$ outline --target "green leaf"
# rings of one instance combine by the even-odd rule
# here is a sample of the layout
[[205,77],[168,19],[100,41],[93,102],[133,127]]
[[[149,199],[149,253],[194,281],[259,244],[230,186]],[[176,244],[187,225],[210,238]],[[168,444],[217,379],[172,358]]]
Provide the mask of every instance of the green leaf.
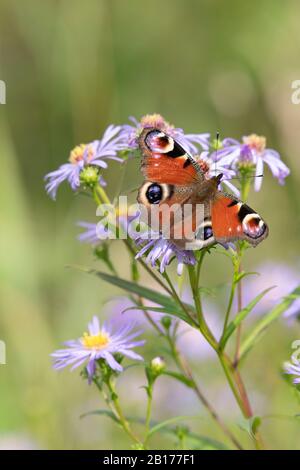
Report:
[[[180,308],[174,300],[170,297],[138,284],[106,273],[94,270],[87,268],[82,268],[78,267],[83,271],[95,275],[103,280],[124,290],[140,296],[141,297],[149,300],[157,304],[162,306],[164,308],[163,313],[167,313],[175,316],[193,326],[195,325],[191,318]],[[189,310],[194,311],[194,307],[188,304],[184,304]]]
[[[186,426],[184,429],[184,439],[190,443],[194,443],[194,447],[190,448],[197,450],[230,450],[227,446],[221,442],[206,436],[200,435],[190,431]],[[178,436],[178,426],[172,427],[167,426],[161,429],[162,432]]]
[[165,375],[173,378],[181,382],[185,385],[191,388],[195,387],[194,386],[194,382],[183,375],[179,373],[171,371],[165,370],[162,373],[162,375]]
[[252,416],[254,417],[248,419],[244,418],[240,419],[239,427],[244,431],[251,436],[254,436],[258,430],[262,423],[262,418],[259,416]]
[[114,421],[115,422],[119,424],[119,421],[117,417],[111,411],[107,410],[93,410],[89,412],[87,412],[85,413],[80,416],[81,419],[86,417],[88,416],[99,415],[103,415],[108,417]]
[[[127,309],[122,310],[122,313],[126,313],[128,311],[137,310],[163,313],[167,314],[171,313],[166,308],[162,307],[144,306],[134,306],[130,307],[125,308]],[[176,312],[174,309],[174,314],[175,316]]]
[[201,417],[191,416],[176,416],[176,417],[168,419],[157,424],[153,426],[150,430],[148,434],[148,437],[150,437],[157,432],[162,430],[175,423],[189,419],[201,419]]
[[138,268],[137,261],[134,257],[131,262],[131,276],[133,281],[138,282],[139,280],[139,273]]
[[220,344],[220,348],[223,350],[227,342],[230,337],[234,332],[238,326],[246,317],[252,310],[256,305],[264,296],[268,292],[272,289],[274,288],[272,287],[269,288],[265,290],[257,296],[244,308],[240,311],[227,327],[221,339]]
[[261,417],[257,416],[255,416],[251,418],[250,427],[251,425],[251,432],[254,436],[255,435],[261,425],[262,421]]
[[197,447],[193,449],[202,450],[229,450],[229,446],[228,448],[225,444],[209,437],[189,432],[186,437],[188,441],[196,442]]
[[294,301],[300,297],[300,285],[289,295],[283,299],[281,303],[276,306],[257,323],[252,330],[244,340],[241,345],[240,354],[241,359],[245,357],[246,355],[256,343],[263,335],[268,326],[281,316],[292,304]]
[[107,243],[103,243],[95,248],[94,251],[95,256],[99,259],[104,262],[110,271],[114,274],[116,273],[115,269],[111,261],[109,253],[109,246]]
[[243,272],[239,273],[238,274],[236,277],[236,283],[240,282],[242,279],[248,276],[255,275],[259,275],[259,273],[257,272],[249,272],[241,271]]

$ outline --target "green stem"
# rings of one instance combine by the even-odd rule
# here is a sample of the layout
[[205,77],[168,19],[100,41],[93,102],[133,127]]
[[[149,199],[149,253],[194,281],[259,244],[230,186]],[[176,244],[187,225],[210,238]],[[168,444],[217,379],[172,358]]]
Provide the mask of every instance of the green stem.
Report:
[[[233,303],[236,290],[237,286],[239,288],[240,282],[241,284],[241,279],[239,279],[239,276],[241,272],[241,265],[242,249],[238,248],[238,250],[233,259],[233,265],[234,269],[233,276],[233,280],[231,286],[230,294],[227,308],[225,316],[222,337],[223,339],[223,337],[227,328]],[[240,305],[238,306],[238,313],[241,309]]]
[[189,277],[192,290],[193,297],[196,309],[199,328],[202,334],[208,342],[213,348],[214,350],[218,350],[218,344],[212,333],[209,328],[205,320],[202,309],[201,299],[200,292],[199,288],[197,284],[198,281],[194,266],[188,266]]
[[[242,335],[242,324],[241,322],[238,326],[236,334],[236,347],[234,359],[234,365],[237,369],[239,363],[240,355],[241,333]],[[240,312],[242,309],[242,280],[240,280],[238,286],[238,291],[237,295],[238,301],[238,311]],[[241,269],[241,265],[239,265],[239,273]]]
[[[197,284],[197,277],[195,274],[195,269],[193,266],[189,266],[189,273],[191,286],[199,323],[199,329],[205,338],[217,353],[219,359],[230,387],[238,405],[242,412],[245,418],[250,419],[253,415],[249,401],[243,382],[239,373],[233,366],[232,362],[224,352],[220,350],[219,344],[216,341],[209,329],[205,320],[202,310],[200,289]],[[262,449],[263,447],[262,439],[257,431],[253,437],[255,445],[258,449]]]
[[99,195],[99,196],[103,203],[107,204],[111,204],[111,202],[109,198],[106,193],[106,192],[100,184],[99,183],[96,187],[96,190]]
[[146,435],[145,433],[144,447],[148,446],[147,445],[149,435],[150,427],[151,415],[152,409],[153,389],[153,385],[148,384],[147,395],[148,395],[147,406],[146,416],[145,425]]
[[231,441],[235,447],[239,450],[243,450],[242,446],[226,425],[222,420],[216,411],[211,404],[207,399],[201,390],[193,376],[192,372],[189,367],[185,359],[181,354],[176,347],[175,343],[172,339],[169,334],[165,336],[169,344],[172,356],[178,368],[184,375],[184,376],[190,380],[193,386],[194,391],[199,400],[208,411],[212,418],[217,424],[224,433]]
[[176,291],[166,271],[164,271],[163,276],[166,280],[169,286],[172,293],[173,298],[175,299],[181,308],[186,314],[190,319],[192,322],[196,327],[198,326],[195,321],[195,320],[187,308],[181,300]]
[[110,378],[107,383],[107,386],[110,392],[112,401],[120,424],[123,429],[127,434],[135,443],[140,444],[141,444],[140,440],[138,438],[133,432],[131,429],[130,425],[126,419],[123,413],[119,400],[118,396],[115,390],[114,384],[112,382]]
[[227,328],[229,320],[233,302],[235,294],[236,287],[236,283],[235,280],[234,280],[231,285],[230,297],[229,298],[228,306],[226,311],[224,323],[222,336],[222,338]]

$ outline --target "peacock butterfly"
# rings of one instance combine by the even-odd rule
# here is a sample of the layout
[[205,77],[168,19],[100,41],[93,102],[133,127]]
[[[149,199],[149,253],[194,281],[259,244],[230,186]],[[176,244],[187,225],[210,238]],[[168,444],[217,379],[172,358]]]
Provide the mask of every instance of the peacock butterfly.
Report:
[[[149,216],[147,222],[151,227],[159,230],[165,238],[171,239],[178,247],[198,249],[216,243],[224,244],[238,240],[246,240],[254,247],[268,235],[268,227],[261,217],[247,205],[233,196],[218,189],[222,178],[222,174],[208,178],[208,173],[202,163],[189,154],[175,139],[158,128],[144,128],[139,137],[139,147],[142,153],[142,159],[141,170],[144,176],[145,180],[139,190],[137,199],[140,205],[146,208],[146,212]],[[181,228],[188,221],[189,231]],[[182,209],[186,206],[190,209],[186,212]],[[167,223],[163,214],[167,214]],[[170,229],[165,230],[168,224]],[[167,210],[176,207],[171,211]]]

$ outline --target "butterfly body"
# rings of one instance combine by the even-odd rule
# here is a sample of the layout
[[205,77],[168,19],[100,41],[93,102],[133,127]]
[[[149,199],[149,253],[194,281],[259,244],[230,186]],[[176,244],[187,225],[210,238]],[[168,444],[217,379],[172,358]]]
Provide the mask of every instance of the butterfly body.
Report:
[[268,227],[258,214],[248,206],[233,196],[218,190],[222,175],[215,176],[210,178],[204,163],[195,159],[185,151],[181,145],[169,135],[157,128],[145,128],[139,138],[139,144],[142,154],[142,160],[141,171],[146,179],[138,191],[138,202],[147,209],[147,223],[155,230],[161,232],[164,237],[170,239],[180,248],[199,249],[217,242],[224,244],[238,240],[245,239],[254,247],[268,235]]

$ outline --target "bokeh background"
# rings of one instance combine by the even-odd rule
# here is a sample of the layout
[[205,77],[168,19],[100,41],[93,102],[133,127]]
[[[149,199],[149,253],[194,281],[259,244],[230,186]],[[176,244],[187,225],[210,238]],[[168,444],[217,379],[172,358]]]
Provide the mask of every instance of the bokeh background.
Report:
[[[266,172],[261,192],[250,195],[250,202],[270,223],[269,239],[246,255],[247,270],[264,269],[258,285],[277,284],[282,293],[289,292],[288,277],[280,275],[288,268],[299,281],[300,181],[299,150],[300,105],[291,104],[292,82],[300,78],[299,2],[291,0],[216,1],[212,0],[153,0],[149,3],[136,0],[24,0],[0,0],[0,79],[5,81],[7,89],[6,104],[0,106],[1,199],[0,262],[0,338],[7,343],[7,365],[0,365],[0,448],[77,449],[123,449],[129,446],[127,438],[104,417],[78,418],[82,413],[104,405],[96,393],[74,373],[52,371],[49,355],[64,340],[81,335],[92,314],[100,312],[102,317],[120,314],[123,300],[113,301],[112,297],[121,293],[96,279],[64,266],[72,264],[90,265],[95,263],[89,247],[80,245],[76,239],[76,220],[94,220],[94,207],[87,198],[74,197],[67,185],[60,187],[56,204],[45,194],[43,176],[64,162],[74,145],[98,138],[109,123],[125,123],[129,115],[139,116],[157,111],[171,122],[189,132],[220,132],[222,136],[236,137],[253,132],[266,135],[268,146],[278,149],[292,172],[283,188]],[[280,376],[281,363],[290,357],[292,341],[300,338],[298,322],[281,321],[270,329],[269,333],[248,358],[243,371],[256,412],[270,417],[263,421],[262,432],[271,448],[300,449],[300,422],[268,415],[296,414],[300,409],[294,394]],[[192,363],[196,374],[211,400],[243,441],[245,435],[238,427],[240,416],[214,357],[192,332],[187,332],[182,347]],[[189,390],[163,378],[155,393],[154,418],[165,419],[179,413],[202,417],[187,424],[201,433],[219,439],[223,438]],[[120,394],[128,414],[145,410],[144,376],[141,369],[131,369],[120,380]],[[208,287],[229,282],[230,266],[223,256],[211,256],[206,263],[205,282]],[[121,169],[113,162],[106,173],[111,197],[120,189]],[[127,191],[137,186],[141,180],[137,164],[125,174],[122,190]],[[113,257],[123,275],[128,273],[128,260],[122,246],[116,242]],[[148,345],[144,353],[147,360],[159,354],[163,346],[147,332]],[[222,299],[208,299],[214,320],[222,314]],[[152,442],[153,447],[169,447],[173,442],[167,437]]]

